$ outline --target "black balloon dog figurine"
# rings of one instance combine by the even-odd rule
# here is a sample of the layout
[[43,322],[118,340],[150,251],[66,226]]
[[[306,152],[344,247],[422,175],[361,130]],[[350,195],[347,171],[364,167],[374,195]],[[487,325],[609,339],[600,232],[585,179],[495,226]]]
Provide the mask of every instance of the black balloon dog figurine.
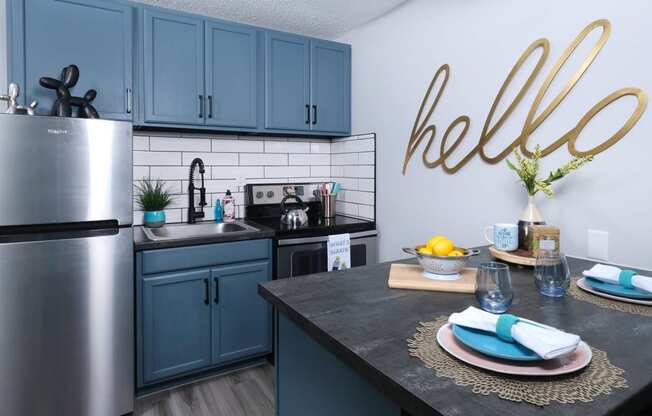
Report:
[[75,65],[71,65],[64,68],[61,76],[62,80],[58,80],[48,77],[42,77],[39,81],[40,85],[46,88],[56,90],[58,98],[53,105],[51,112],[51,116],[68,117],[72,117],[72,106],[79,107],[79,117],[95,119],[99,118],[99,115],[95,108],[90,104],[95,98],[97,94],[94,89],[89,89],[83,97],[77,97],[71,96],[70,89],[75,86],[79,78],[79,68]]

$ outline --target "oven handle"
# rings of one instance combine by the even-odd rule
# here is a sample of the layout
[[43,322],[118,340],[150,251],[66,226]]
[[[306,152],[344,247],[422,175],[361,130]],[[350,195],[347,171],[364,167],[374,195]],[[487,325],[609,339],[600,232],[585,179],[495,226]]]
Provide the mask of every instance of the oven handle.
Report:
[[[329,237],[327,234],[326,236],[312,237],[299,238],[291,239],[286,239],[278,240],[278,246],[284,246],[302,244],[316,243],[323,242],[327,242]],[[355,233],[351,233],[349,237],[353,240],[358,238],[377,236],[377,230],[373,230],[371,231],[367,231]]]

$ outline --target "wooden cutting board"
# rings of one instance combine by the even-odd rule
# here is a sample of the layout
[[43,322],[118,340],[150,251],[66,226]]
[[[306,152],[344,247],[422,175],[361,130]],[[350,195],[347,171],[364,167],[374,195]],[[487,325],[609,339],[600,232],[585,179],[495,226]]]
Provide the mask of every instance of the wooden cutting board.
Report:
[[395,263],[391,265],[388,282],[390,288],[423,290],[458,293],[474,293],[477,285],[476,280],[477,269],[473,268],[466,268],[461,271],[461,279],[450,281],[429,279],[423,276],[423,268],[419,265]]

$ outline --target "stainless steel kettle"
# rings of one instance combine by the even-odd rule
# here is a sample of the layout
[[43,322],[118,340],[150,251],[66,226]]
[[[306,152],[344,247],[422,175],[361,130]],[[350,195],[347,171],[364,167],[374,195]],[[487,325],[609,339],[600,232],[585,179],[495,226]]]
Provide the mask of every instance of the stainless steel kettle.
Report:
[[[280,209],[282,214],[281,219],[281,223],[296,227],[301,226],[308,223],[308,217],[307,213],[306,213],[309,209],[299,197],[295,195],[288,195],[281,200]],[[296,200],[300,207],[298,208],[286,208],[286,201],[290,199]]]

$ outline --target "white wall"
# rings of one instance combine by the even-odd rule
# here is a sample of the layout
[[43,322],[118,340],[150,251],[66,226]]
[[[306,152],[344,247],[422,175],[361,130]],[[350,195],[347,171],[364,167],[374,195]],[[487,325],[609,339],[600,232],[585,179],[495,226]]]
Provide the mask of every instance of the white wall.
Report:
[[[576,35],[593,20],[606,17],[612,24],[612,34],[604,49],[568,97],[532,137],[530,143],[550,143],[577,123],[583,114],[603,97],[620,88],[634,86],[652,94],[652,30],[649,25],[652,3],[646,0],[619,2],[611,0],[550,0],[546,2],[517,0],[414,0],[383,17],[339,38],[353,45],[353,132],[375,131],[377,135],[378,224],[381,232],[380,255],[383,260],[399,258],[401,246],[415,244],[436,233],[446,234],[463,246],[483,244],[482,227],[493,222],[517,220],[526,203],[526,195],[504,164],[488,165],[477,156],[455,175],[448,175],[439,168],[429,171],[421,162],[422,144],[410,163],[406,177],[400,173],[406,146],[418,108],[428,85],[437,68],[444,63],[451,64],[451,77],[441,102],[431,120],[438,128],[437,150],[442,133],[456,117],[466,113],[472,120],[467,138],[450,159],[455,163],[476,144],[489,109],[503,81],[519,56],[532,41],[543,36],[551,41],[550,57],[535,84],[515,113],[487,147],[489,154],[495,155],[517,136],[534,97],[548,69]],[[610,233],[609,261],[652,269],[652,140],[651,136],[652,108],[648,109],[636,127],[621,141],[597,157],[593,163],[557,184],[558,195],[552,199],[537,196],[539,207],[547,222],[561,227],[563,249],[569,254],[587,256],[587,228],[606,230]],[[609,107],[586,128],[577,144],[582,149],[591,148],[619,129],[634,108],[635,100],[629,98]],[[546,105],[577,67],[597,38],[597,30],[560,73],[542,107]],[[554,168],[570,157],[564,146],[543,161],[544,171]],[[510,103],[514,90],[505,97],[504,103]],[[512,85],[520,86],[519,77]]]

